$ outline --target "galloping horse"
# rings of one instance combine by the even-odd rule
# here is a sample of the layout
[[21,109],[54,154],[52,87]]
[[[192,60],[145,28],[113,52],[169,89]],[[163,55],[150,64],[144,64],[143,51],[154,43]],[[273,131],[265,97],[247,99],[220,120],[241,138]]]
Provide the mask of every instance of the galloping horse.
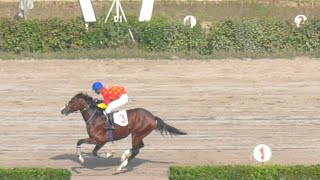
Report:
[[61,111],[62,114],[67,115],[76,111],[80,111],[86,124],[88,134],[90,138],[82,139],[78,140],[77,145],[77,153],[79,160],[83,163],[83,159],[81,155],[81,144],[85,143],[90,144],[94,144],[96,145],[92,152],[96,157],[98,154],[98,150],[102,148],[107,142],[115,140],[119,140],[124,138],[131,134],[132,136],[132,148],[125,151],[121,158],[121,164],[118,169],[118,171],[127,166],[128,163],[138,154],[140,149],[144,147],[144,142],[141,140],[154,130],[160,131],[161,135],[167,134],[174,135],[183,135],[188,134],[167,124],[161,119],[150,112],[142,108],[138,108],[126,110],[125,113],[127,117],[121,115],[126,125],[122,126],[115,124],[115,130],[111,131],[105,130],[107,125],[107,120],[105,116],[102,112],[96,105],[98,100],[93,98],[86,94],[82,93],[78,93],[69,101]]

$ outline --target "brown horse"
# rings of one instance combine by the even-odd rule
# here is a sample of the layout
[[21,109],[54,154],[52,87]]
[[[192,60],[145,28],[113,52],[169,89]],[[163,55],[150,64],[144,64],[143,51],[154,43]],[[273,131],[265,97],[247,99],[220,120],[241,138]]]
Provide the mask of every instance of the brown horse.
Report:
[[96,106],[98,100],[93,98],[86,94],[80,93],[72,98],[61,111],[62,114],[67,115],[73,112],[80,111],[86,124],[88,134],[90,138],[82,139],[78,140],[77,145],[77,153],[79,160],[83,163],[83,159],[81,155],[81,144],[85,143],[90,144],[94,144],[96,145],[93,151],[93,155],[98,156],[98,150],[103,147],[106,143],[110,141],[114,141],[122,139],[126,137],[130,134],[132,135],[132,148],[124,152],[121,158],[121,164],[118,169],[119,171],[123,168],[138,154],[140,149],[144,147],[143,138],[147,136],[151,132],[154,130],[160,131],[161,135],[167,134],[174,135],[183,135],[188,134],[167,124],[162,120],[159,117],[155,116],[150,112],[142,108],[139,108],[126,110],[127,118],[127,126],[122,126],[115,124],[115,130],[111,131],[105,130],[107,125],[107,120],[101,109]]

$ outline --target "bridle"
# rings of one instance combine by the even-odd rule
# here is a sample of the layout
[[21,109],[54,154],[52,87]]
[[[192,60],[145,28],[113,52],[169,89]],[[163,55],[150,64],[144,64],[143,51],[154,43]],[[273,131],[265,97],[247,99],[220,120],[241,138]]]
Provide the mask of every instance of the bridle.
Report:
[[80,111],[81,113],[85,111],[90,110],[90,105],[88,104],[87,106],[82,109],[80,109]]
[[[97,108],[95,108],[95,110],[93,114],[91,116],[87,121],[85,121],[87,125],[88,125],[91,120],[92,120],[95,115],[97,111]],[[87,105],[87,106],[82,109],[78,110],[82,113],[86,111],[91,109],[90,104]],[[67,111],[70,111],[69,107],[69,103],[64,106],[67,107]],[[72,111],[74,112],[69,112],[72,113],[77,111]]]

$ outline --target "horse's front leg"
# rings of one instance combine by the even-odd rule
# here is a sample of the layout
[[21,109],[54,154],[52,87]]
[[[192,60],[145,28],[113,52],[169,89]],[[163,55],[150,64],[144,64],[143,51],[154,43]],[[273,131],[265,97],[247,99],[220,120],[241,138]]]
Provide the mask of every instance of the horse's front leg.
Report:
[[105,142],[106,143],[96,145],[92,152],[94,156],[101,157],[109,158],[109,157],[113,156],[113,152],[111,151],[112,152],[107,152],[107,154],[103,153],[98,153],[98,151],[107,143]]
[[[87,139],[82,139],[78,140],[77,145],[77,155],[81,163],[84,163],[84,160],[81,154],[82,153],[81,150],[81,144],[85,143],[88,144],[98,144],[97,140],[93,138],[85,138]],[[101,148],[103,145],[100,147]]]

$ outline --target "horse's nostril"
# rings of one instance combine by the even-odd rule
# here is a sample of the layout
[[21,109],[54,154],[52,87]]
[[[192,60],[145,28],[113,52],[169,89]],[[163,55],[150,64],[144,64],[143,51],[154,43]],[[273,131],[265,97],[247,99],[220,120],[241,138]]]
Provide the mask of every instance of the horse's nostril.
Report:
[[61,112],[61,114],[66,115],[68,115],[68,113],[67,109],[62,109]]

